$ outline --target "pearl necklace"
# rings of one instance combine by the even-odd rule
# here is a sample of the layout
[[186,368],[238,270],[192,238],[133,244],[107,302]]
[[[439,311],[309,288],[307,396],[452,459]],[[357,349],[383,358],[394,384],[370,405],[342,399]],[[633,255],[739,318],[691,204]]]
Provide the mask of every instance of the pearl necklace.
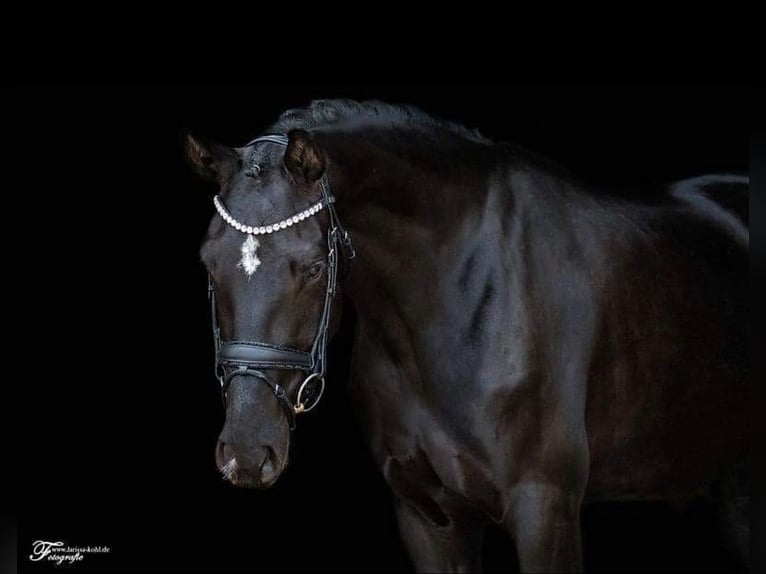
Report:
[[335,201],[334,197],[330,196],[322,199],[310,207],[299,213],[275,223],[264,226],[249,226],[241,223],[231,216],[222,203],[220,196],[216,195],[213,200],[217,211],[223,220],[232,227],[241,232],[250,235],[262,235],[285,229],[314,215],[331,203]]

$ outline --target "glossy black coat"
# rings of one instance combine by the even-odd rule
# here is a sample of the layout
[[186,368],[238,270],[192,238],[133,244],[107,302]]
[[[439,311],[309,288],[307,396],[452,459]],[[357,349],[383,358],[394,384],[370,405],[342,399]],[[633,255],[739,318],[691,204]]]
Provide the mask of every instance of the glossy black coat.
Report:
[[[350,390],[377,463],[393,492],[403,538],[420,571],[474,571],[479,569],[481,534],[488,521],[501,524],[515,541],[522,571],[573,571],[581,568],[579,509],[589,500],[680,497],[729,480],[745,452],[747,377],[748,180],[738,176],[708,176],[651,189],[597,190],[549,162],[521,149],[484,140],[442,123],[405,121],[393,112],[311,126],[311,136],[301,142],[328,173],[340,217],[353,236],[357,257],[342,287],[357,314]],[[317,167],[282,163],[273,150],[210,152],[227,203],[244,213],[290,213],[303,193],[315,194],[309,172]],[[297,272],[272,283],[267,302],[256,298],[255,288],[232,279],[223,322],[231,334],[293,344],[311,337],[305,326],[313,308]],[[287,462],[289,438],[275,401],[260,390],[234,382],[235,406],[229,410],[222,440],[256,454],[249,476],[260,486],[272,484]],[[287,267],[318,257],[323,221],[319,219],[274,250],[275,259],[297,253]],[[236,233],[214,221],[202,255],[211,268],[236,244]],[[276,174],[253,193],[239,174],[254,157]],[[266,480],[261,476],[263,451],[275,461]],[[283,299],[281,291],[300,294],[304,299]]]

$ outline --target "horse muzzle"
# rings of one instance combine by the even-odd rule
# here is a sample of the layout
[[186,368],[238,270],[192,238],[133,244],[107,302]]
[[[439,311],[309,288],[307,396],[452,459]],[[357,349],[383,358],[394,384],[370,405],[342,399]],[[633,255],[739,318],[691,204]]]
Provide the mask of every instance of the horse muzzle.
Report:
[[216,455],[216,462],[219,470],[225,479],[233,485],[240,487],[263,489],[269,488],[274,485],[283,472],[286,466],[286,457],[280,457],[274,448],[268,446],[248,447],[238,443],[229,444],[219,440]]

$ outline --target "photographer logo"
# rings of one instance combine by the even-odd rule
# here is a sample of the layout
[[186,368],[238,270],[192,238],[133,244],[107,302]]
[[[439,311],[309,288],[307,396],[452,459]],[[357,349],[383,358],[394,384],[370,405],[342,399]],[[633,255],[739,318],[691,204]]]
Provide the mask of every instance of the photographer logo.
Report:
[[110,548],[106,546],[70,546],[61,541],[51,541],[37,540],[32,545],[32,551],[28,559],[33,562],[53,562],[57,567],[63,564],[72,565],[82,561],[87,554],[105,554],[110,552]]

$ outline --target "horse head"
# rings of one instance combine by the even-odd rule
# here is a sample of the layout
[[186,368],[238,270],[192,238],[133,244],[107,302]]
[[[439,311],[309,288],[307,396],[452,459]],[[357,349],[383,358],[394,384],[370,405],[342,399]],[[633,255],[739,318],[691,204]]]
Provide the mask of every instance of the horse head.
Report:
[[216,448],[216,464],[227,480],[238,486],[266,488],[274,484],[288,464],[291,431],[297,414],[314,408],[324,387],[326,344],[336,329],[340,318],[340,306],[334,305],[339,253],[350,241],[337,218],[326,174],[326,156],[307,131],[296,129],[285,135],[266,135],[237,150],[189,136],[186,143],[187,157],[197,173],[220,186],[214,201],[216,209],[199,253],[209,275],[216,350],[216,372],[222,386],[227,417]]

